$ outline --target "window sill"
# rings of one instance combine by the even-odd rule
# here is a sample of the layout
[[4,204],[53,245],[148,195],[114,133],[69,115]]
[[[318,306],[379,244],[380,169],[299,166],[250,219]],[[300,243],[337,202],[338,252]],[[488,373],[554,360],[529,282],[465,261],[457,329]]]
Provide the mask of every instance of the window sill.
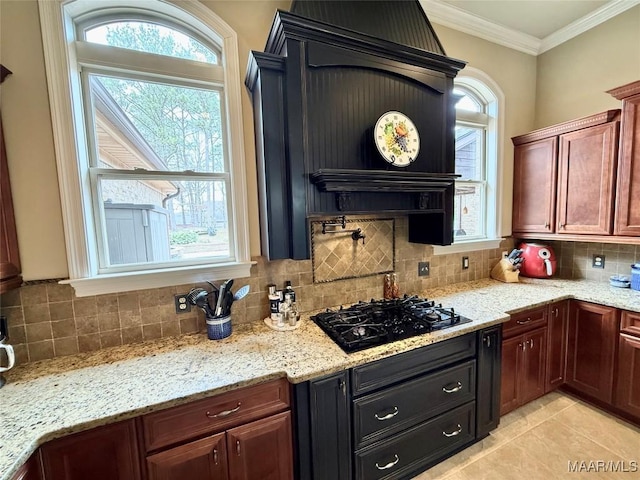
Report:
[[75,290],[75,296],[82,297],[163,287],[188,284],[232,278],[245,278],[250,276],[250,267],[256,262],[244,262],[215,265],[201,266],[182,268],[172,268],[134,272],[105,274],[94,277],[63,280],[60,284],[70,284]]
[[440,255],[469,252],[481,250],[499,248],[502,238],[498,238],[496,239],[486,239],[455,243],[448,246],[433,246],[433,255]]

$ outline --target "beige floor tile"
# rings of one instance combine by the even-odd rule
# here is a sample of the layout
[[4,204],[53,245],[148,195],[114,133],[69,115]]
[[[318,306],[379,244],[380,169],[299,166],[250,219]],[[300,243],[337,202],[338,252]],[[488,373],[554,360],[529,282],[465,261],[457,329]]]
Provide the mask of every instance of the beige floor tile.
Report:
[[[526,405],[503,417],[500,426],[487,438],[414,478],[416,480],[512,480],[516,479],[535,480],[553,480],[557,479],[586,480],[623,480],[640,479],[640,472],[622,472],[620,468],[632,469],[635,462],[640,469],[640,429],[566,395],[554,392]],[[570,461],[573,468],[582,468],[577,471],[570,471]]]

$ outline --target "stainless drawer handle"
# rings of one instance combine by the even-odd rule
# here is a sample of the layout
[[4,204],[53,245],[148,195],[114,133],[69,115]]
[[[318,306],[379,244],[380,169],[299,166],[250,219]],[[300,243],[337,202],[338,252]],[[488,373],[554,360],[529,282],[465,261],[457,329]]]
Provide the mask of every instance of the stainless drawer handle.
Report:
[[377,413],[374,415],[377,420],[382,421],[387,420],[395,416],[399,413],[398,407],[396,406],[394,406],[394,408],[393,412],[390,413],[381,417]]
[[531,318],[529,317],[528,316],[527,320],[518,320],[515,322],[519,325],[523,325],[527,324],[531,322]]
[[462,385],[460,382],[456,382],[457,384],[456,386],[450,389],[448,389],[445,387],[442,388],[443,392],[448,393],[453,393],[458,391],[462,389]]
[[457,424],[457,430],[454,431],[450,433],[443,431],[442,434],[447,437],[451,437],[459,435],[462,431],[462,428],[460,424]]
[[376,464],[375,465],[378,470],[385,470],[391,468],[396,465],[399,461],[399,457],[396,455],[394,455],[395,459],[395,460],[383,466],[380,466],[376,461]]
[[218,413],[216,414],[212,414],[211,415],[209,411],[206,412],[206,416],[209,418],[214,418],[225,417],[238,411],[241,407],[241,402],[238,402],[236,407],[230,410],[226,410]]

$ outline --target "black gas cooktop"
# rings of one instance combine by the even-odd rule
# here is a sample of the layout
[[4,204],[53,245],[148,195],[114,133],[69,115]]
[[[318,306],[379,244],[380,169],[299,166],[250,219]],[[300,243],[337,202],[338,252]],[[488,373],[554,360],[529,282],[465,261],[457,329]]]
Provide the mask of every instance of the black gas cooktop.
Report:
[[336,310],[328,310],[311,317],[319,327],[333,339],[345,352],[349,353],[387,343],[465,323],[471,322],[471,319],[456,314],[453,308],[445,308],[433,301],[418,297],[405,295],[405,298],[388,300],[372,300],[368,302],[360,302],[349,307]]

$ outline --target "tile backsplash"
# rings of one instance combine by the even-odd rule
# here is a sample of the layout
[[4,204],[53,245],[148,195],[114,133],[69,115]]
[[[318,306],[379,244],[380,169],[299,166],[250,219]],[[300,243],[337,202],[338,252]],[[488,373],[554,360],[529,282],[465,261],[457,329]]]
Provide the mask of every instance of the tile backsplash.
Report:
[[[558,262],[557,271],[559,277],[569,279],[582,279],[608,282],[610,276],[617,274],[631,276],[631,264],[640,262],[640,245],[580,242],[541,241],[553,247]],[[593,255],[605,256],[604,268],[592,268]]]
[[[19,364],[163,337],[205,332],[204,314],[194,306],[189,313],[175,314],[174,294],[186,293],[195,286],[211,289],[207,285],[180,285],[164,288],[77,298],[72,287],[52,281],[32,282],[0,296],[0,313],[8,318],[10,343],[14,346]],[[269,283],[283,287],[286,280],[292,281],[301,312],[305,312],[383,296],[383,274],[377,274],[325,283],[314,283],[312,260],[296,261],[290,260],[268,261],[263,257],[255,257],[249,278],[235,279],[234,286],[250,285],[252,291],[241,301],[235,302],[232,309],[232,320],[234,324],[260,321],[268,315],[267,291]],[[395,239],[391,238],[395,251],[395,268],[401,293],[420,293],[428,295],[428,289],[454,283],[485,278],[501,257],[501,251],[512,249],[513,239],[504,239],[500,248],[465,253],[434,256],[432,246],[408,243],[407,218],[395,218]],[[430,276],[418,277],[417,262],[430,261]],[[464,271],[461,267],[461,255],[469,256],[470,266]],[[380,261],[389,261],[391,251],[380,255]],[[357,251],[350,264],[360,261]],[[368,231],[366,241],[372,241],[373,233]]]

